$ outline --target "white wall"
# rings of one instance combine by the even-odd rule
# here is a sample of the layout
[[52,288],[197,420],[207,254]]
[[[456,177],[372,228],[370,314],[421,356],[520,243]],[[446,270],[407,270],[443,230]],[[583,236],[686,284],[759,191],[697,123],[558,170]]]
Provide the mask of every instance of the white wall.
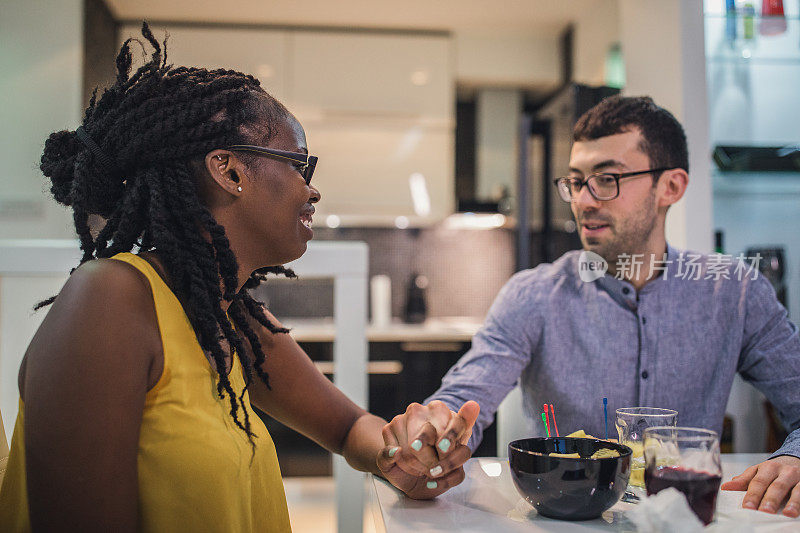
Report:
[[612,44],[619,42],[620,38],[618,0],[601,0],[582,13],[574,22],[573,61],[573,77],[576,82],[591,85],[603,85],[605,80],[605,65],[606,55]]
[[4,0],[0,21],[0,102],[0,158],[3,162],[3,170],[0,174],[0,238],[56,238],[71,237],[75,234],[69,209],[57,205],[50,195],[48,182],[38,169],[44,142],[51,132],[67,128],[75,129],[81,117],[82,62],[83,52],[83,2],[79,0],[62,0],[55,2],[40,0]]
[[577,82],[595,85],[604,83],[606,54],[613,43],[621,42],[627,80],[623,93],[630,96],[649,95],[659,105],[669,110],[682,122],[688,138],[690,157],[690,185],[683,200],[671,208],[667,218],[667,239],[675,246],[701,251],[711,251],[713,238],[712,201],[709,152],[708,113],[706,88],[702,2],[698,0],[603,0],[576,19],[573,57],[574,77]]
[[533,31],[529,33],[508,33],[469,31],[459,31],[454,34],[455,52],[455,76],[459,83],[482,86],[511,86],[556,87],[561,75],[558,37],[550,35],[542,36]]
[[684,126],[689,145],[690,183],[683,200],[671,208],[667,218],[667,238],[674,246],[705,252],[711,251],[713,240],[712,205],[712,189],[710,175],[710,151],[708,127],[708,110],[706,90],[704,34],[702,4],[700,0],[620,0],[619,7],[620,16],[619,23],[623,55],[625,60],[627,81],[624,92],[628,95],[649,95],[661,106],[671,111]]

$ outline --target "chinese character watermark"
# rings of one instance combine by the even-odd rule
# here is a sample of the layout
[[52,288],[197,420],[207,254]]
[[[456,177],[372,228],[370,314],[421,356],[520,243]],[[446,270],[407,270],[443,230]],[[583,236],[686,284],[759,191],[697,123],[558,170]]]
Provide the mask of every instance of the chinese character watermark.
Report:
[[[620,280],[638,279],[646,271],[649,280],[660,275],[666,278],[670,276],[684,280],[707,280],[711,281],[757,279],[761,257],[759,253],[752,257],[747,257],[741,254],[735,257],[727,254],[710,254],[705,256],[698,253],[685,252],[672,259],[668,259],[666,254],[659,260],[654,253],[647,262],[645,254],[620,254],[615,262],[614,277]],[[582,251],[579,260],[579,276],[582,281],[591,282],[603,277],[609,269],[607,261],[599,255],[590,251]]]

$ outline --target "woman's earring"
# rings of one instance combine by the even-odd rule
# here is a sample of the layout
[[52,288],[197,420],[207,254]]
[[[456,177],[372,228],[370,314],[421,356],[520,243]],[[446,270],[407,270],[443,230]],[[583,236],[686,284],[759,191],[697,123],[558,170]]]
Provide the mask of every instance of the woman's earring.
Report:
[[218,155],[216,156],[217,160],[222,161],[222,159],[221,155]]
[[238,192],[242,192],[242,190],[243,190],[241,186],[238,186],[237,189]]

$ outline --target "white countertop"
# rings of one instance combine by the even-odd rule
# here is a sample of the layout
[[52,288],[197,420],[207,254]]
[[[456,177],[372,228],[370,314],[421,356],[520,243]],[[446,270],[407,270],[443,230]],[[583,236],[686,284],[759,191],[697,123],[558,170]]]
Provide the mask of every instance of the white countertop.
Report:
[[[485,533],[526,532],[587,532],[602,531],[635,532],[637,528],[624,514],[635,505],[620,501],[598,519],[579,522],[562,521],[539,516],[531,505],[520,496],[513,485],[507,459],[485,458],[472,458],[465,464],[466,478],[462,483],[433,500],[423,501],[409,499],[385,481],[373,476],[371,490],[373,515],[376,531],[390,533],[463,532]],[[754,531],[787,532],[800,530],[800,520],[739,509],[745,492],[720,491],[717,505],[717,520],[734,522],[743,513],[759,513],[751,516],[763,522],[755,525]],[[722,454],[723,481],[727,481],[748,467],[767,459],[768,454]]]
[[[383,326],[367,324],[366,333],[368,342],[469,342],[482,324],[482,320],[472,317],[433,317],[420,324],[406,324],[395,318],[391,324]],[[335,330],[333,318],[317,319],[287,318],[280,318],[284,326],[292,329],[291,334],[294,339],[299,342],[332,342],[335,337]]]

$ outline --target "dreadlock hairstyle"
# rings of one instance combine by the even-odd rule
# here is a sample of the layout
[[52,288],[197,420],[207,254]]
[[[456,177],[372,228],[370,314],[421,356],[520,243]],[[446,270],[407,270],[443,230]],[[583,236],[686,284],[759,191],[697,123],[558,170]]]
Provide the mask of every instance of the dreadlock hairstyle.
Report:
[[[292,271],[280,266],[257,269],[238,292],[238,264],[222,226],[217,223],[198,195],[197,172],[206,154],[219,147],[249,143],[248,134],[256,124],[265,129],[266,142],[274,136],[278,123],[290,115],[284,106],[264,91],[255,77],[231,70],[176,67],[166,64],[166,38],[162,48],[145,21],[140,32],[154,49],[148,61],[130,76],[132,61],[131,42],[145,46],[137,39],[127,39],[117,57],[117,81],[98,98],[96,88],[77,132],[61,131],[51,134],[45,144],[40,169],[52,182],[51,192],[59,203],[72,207],[74,221],[83,254],[80,264],[126,251],[155,249],[169,272],[173,288],[193,327],[201,347],[213,357],[218,375],[217,391],[220,398],[229,397],[231,417],[255,447],[249,417],[243,403],[244,393],[256,374],[269,388],[269,377],[262,367],[266,357],[256,334],[248,324],[248,315],[275,334],[289,331],[269,322],[262,305],[248,293],[271,273],[295,277]],[[246,387],[237,399],[226,372],[224,340],[239,359],[245,372]],[[88,223],[89,214],[104,217],[106,224],[93,238]],[[256,361],[250,360],[244,349],[244,338],[250,345]],[[36,310],[55,301],[56,295],[36,305]],[[227,315],[221,307],[222,298],[231,303]],[[243,422],[239,420],[238,411],[242,406]]]

